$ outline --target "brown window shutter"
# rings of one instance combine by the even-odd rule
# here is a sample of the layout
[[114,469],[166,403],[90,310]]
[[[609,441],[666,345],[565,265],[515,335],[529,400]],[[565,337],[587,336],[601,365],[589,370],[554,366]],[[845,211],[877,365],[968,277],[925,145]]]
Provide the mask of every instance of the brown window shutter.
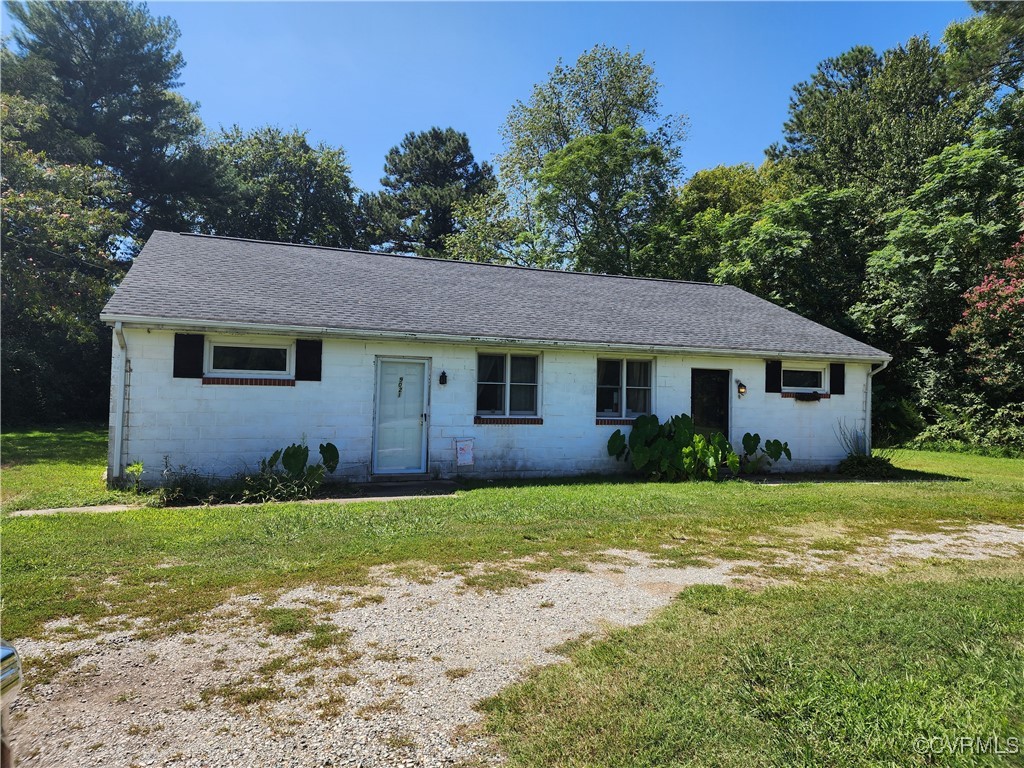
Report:
[[782,362],[778,360],[767,360],[765,367],[765,391],[771,393],[781,393],[782,389]]
[[173,368],[173,378],[202,378],[204,373],[204,336],[200,334],[175,334],[174,341]]
[[296,341],[296,354],[295,377],[296,381],[320,381],[322,374],[322,340],[305,340],[301,339]]
[[841,363],[834,363],[830,365],[829,390],[832,395],[845,395],[845,364]]

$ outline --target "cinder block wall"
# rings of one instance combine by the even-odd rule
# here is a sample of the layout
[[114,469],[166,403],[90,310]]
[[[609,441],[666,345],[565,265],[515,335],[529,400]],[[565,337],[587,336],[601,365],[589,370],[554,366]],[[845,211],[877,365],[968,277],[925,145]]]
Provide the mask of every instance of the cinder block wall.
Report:
[[[165,462],[225,478],[257,464],[276,449],[305,437],[314,456],[319,443],[329,441],[338,445],[342,459],[336,475],[358,482],[369,478],[372,447],[376,361],[378,356],[427,358],[431,360],[428,447],[429,472],[435,476],[518,477],[613,472],[623,468],[606,454],[607,439],[619,426],[597,426],[595,415],[597,353],[562,349],[519,349],[540,355],[540,425],[475,424],[477,352],[504,351],[482,346],[324,339],[321,382],[296,382],[295,387],[204,385],[200,379],[177,379],[172,376],[174,335],[171,331],[125,329],[131,371],[124,453],[127,462],[144,461],[146,483],[159,483]],[[766,391],[763,359],[660,355],[655,358],[654,411],[662,418],[690,411],[690,372],[692,368],[726,369],[748,387],[742,399],[731,386],[730,440],[738,447],[744,431],[789,441],[795,461],[781,463],[779,470],[818,469],[833,466],[846,454],[837,436],[840,424],[863,431],[869,364],[846,364],[846,394],[807,404]],[[475,466],[456,468],[454,439],[475,439]],[[112,366],[119,367],[121,350],[114,341]],[[449,382],[441,387],[437,378],[443,369]]]

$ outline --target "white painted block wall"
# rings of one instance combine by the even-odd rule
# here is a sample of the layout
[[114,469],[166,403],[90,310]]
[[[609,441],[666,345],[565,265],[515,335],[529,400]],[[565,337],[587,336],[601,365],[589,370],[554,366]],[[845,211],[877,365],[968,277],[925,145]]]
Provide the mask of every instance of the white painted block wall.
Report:
[[[369,479],[373,436],[375,365],[377,356],[429,358],[431,362],[428,446],[429,473],[436,477],[520,477],[621,471],[624,467],[606,455],[607,438],[619,427],[595,425],[596,351],[515,348],[540,355],[540,425],[475,425],[477,352],[494,348],[430,343],[324,339],[321,382],[297,382],[294,387],[203,385],[201,380],[172,378],[174,332],[131,328],[124,331],[131,371],[123,456],[126,462],[143,461],[146,482],[158,484],[165,462],[221,477],[257,467],[259,460],[280,447],[305,438],[314,456],[319,442],[335,442],[342,456],[337,475],[356,482]],[[730,441],[737,446],[746,431],[790,442],[794,461],[780,464],[779,470],[819,469],[833,466],[846,455],[837,435],[840,424],[864,431],[869,364],[846,364],[846,394],[808,404],[765,391],[763,359],[659,355],[655,359],[654,411],[662,418],[690,411],[690,372],[692,368],[725,368],[748,386],[742,399],[731,388]],[[475,466],[456,468],[454,438],[475,439]],[[113,369],[118,370],[121,351],[114,340]],[[438,385],[440,371],[447,372],[448,384]]]

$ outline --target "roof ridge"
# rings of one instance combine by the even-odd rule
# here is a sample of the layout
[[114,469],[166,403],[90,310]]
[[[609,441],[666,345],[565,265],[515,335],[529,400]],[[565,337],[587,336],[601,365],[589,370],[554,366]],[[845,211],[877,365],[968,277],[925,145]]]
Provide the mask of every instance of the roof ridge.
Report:
[[733,288],[736,286],[700,281],[588,272],[487,262],[483,262],[399,254],[351,248],[294,243],[199,233],[181,232],[176,233],[163,230],[155,231],[180,236],[270,245],[333,251],[403,259],[413,259],[419,261],[499,268],[558,274],[643,281],[706,286],[720,288]]

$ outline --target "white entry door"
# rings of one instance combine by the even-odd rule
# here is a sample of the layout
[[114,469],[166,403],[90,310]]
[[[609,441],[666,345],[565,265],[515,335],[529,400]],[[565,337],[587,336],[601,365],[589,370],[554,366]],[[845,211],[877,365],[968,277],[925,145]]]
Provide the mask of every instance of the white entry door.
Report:
[[427,397],[429,380],[428,361],[412,359],[394,359],[380,358],[378,364],[376,403],[376,430],[374,444],[373,470],[375,474],[425,473],[427,466]]

